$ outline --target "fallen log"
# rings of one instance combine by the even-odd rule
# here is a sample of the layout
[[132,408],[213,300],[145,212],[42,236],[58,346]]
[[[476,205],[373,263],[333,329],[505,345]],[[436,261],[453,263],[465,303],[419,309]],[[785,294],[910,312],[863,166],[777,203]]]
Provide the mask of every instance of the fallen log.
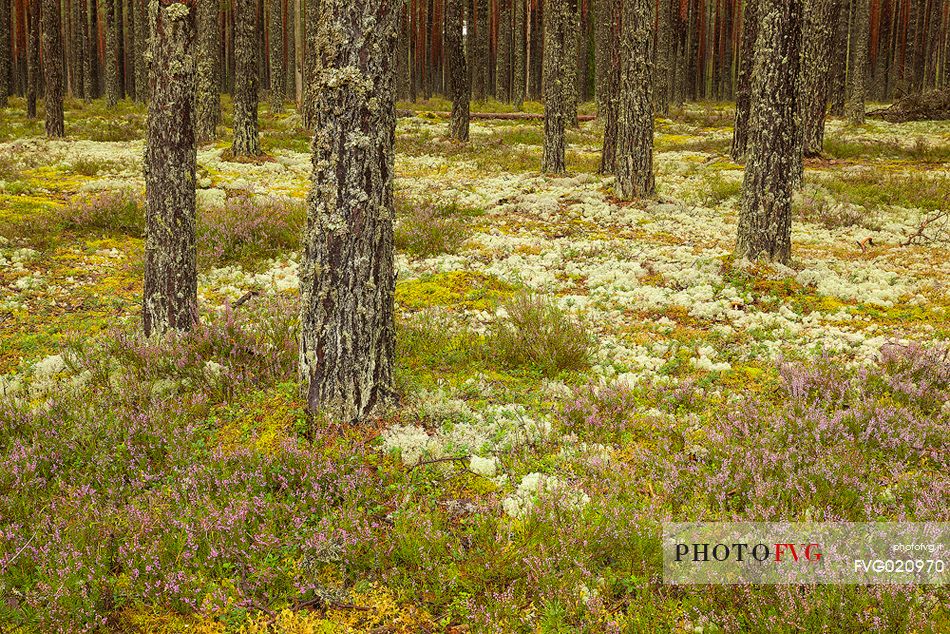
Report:
[[887,108],[876,110],[869,113],[871,117],[880,118],[893,123],[899,123],[911,121],[940,120],[950,120],[950,89],[941,89],[922,94],[909,96],[899,100]]
[[[512,113],[479,113],[471,112],[470,117],[477,120],[543,120],[545,116],[541,113],[526,113],[522,112]],[[400,117],[429,116],[448,119],[451,115],[451,112],[428,111],[398,110],[396,114]],[[578,121],[585,122],[596,120],[596,115],[578,115]]]

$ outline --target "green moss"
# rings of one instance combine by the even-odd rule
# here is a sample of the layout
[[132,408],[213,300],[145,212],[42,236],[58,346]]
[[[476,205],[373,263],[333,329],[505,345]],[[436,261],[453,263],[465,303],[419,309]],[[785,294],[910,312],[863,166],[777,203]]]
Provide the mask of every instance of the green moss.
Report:
[[470,271],[454,271],[405,281],[397,284],[396,293],[396,301],[404,310],[421,310],[431,306],[437,306],[473,310],[491,310],[502,300],[510,296],[514,292],[514,287],[492,276]]

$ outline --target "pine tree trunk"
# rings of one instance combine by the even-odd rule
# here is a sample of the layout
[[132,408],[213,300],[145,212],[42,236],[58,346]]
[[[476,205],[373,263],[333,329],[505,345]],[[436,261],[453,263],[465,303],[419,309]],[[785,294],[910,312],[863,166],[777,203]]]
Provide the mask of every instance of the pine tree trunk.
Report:
[[473,96],[476,101],[483,101],[488,97],[489,81],[490,34],[489,29],[489,0],[473,0],[473,12],[469,21],[469,67],[472,74]]
[[93,6],[97,0],[84,0],[83,5],[83,57],[84,62],[83,71],[83,81],[86,100],[90,101],[97,96],[97,84],[94,73],[95,60],[97,56],[96,43],[96,26],[92,19]]
[[253,157],[261,155],[258,121],[258,71],[257,2],[253,0],[236,0],[235,13],[235,78],[234,101],[234,134],[232,153],[234,157]]
[[670,4],[669,0],[659,0],[659,12],[657,17],[656,50],[656,63],[655,67],[656,89],[654,94],[656,111],[666,115],[669,111],[670,97],[670,84],[672,76],[671,56],[672,46],[672,28]]
[[29,0],[28,51],[28,74],[26,103],[27,118],[33,121],[37,116],[37,97],[40,80],[40,23],[41,7],[40,0]]
[[601,13],[598,26],[600,33],[603,71],[601,77],[599,105],[601,117],[605,120],[604,139],[600,170],[601,174],[612,174],[616,173],[618,140],[618,125],[620,102],[620,91],[622,71],[622,38],[623,7],[622,0],[601,0]]
[[854,0],[854,26],[852,36],[852,60],[846,109],[847,117],[852,124],[858,125],[864,123],[866,107],[865,102],[865,92],[869,30],[869,11],[868,0]]
[[324,0],[320,30],[322,69],[317,78],[312,188],[308,201],[308,219],[301,270],[301,317],[300,372],[307,406],[311,416],[354,424],[374,415],[393,399],[392,379],[395,350],[394,305],[395,281],[393,181],[395,124],[395,50],[402,0],[380,0],[370,3],[355,3],[350,0]]
[[295,4],[297,0],[286,0],[287,13],[286,24],[286,32],[287,62],[285,76],[285,87],[284,92],[286,97],[296,102],[298,96],[297,91],[296,29],[296,8]]
[[150,99],[144,171],[145,175],[147,219],[145,253],[145,273],[143,307],[143,326],[146,337],[171,330],[190,330],[197,321],[196,206],[196,141],[194,128],[195,74],[194,42],[196,33],[196,16],[190,0],[149,0],[150,41],[149,62]]
[[840,0],[805,0],[805,21],[801,65],[801,116],[804,156],[817,156],[821,154],[823,147],[825,117],[827,108],[832,56],[835,32],[840,4]]
[[570,0],[572,12],[572,20],[565,44],[566,48],[564,66],[565,75],[563,79],[565,99],[565,126],[575,129],[579,128],[578,113],[579,98],[578,93],[578,74],[577,51],[580,32],[579,3],[583,0]]
[[397,51],[397,98],[401,100],[405,100],[410,98],[411,72],[410,57],[411,37],[411,23],[409,15],[410,8],[408,2],[404,2],[404,4],[400,18],[400,28],[398,36]]
[[64,63],[60,4],[59,0],[43,0],[42,15],[42,29],[43,49],[45,58],[43,62],[45,83],[45,128],[48,138],[60,138],[64,136],[64,115],[63,111],[64,89]]
[[317,115],[314,111],[318,87],[316,82],[321,70],[321,60],[318,33],[321,11],[321,0],[307,0],[305,29],[306,37],[306,47],[304,77],[304,91],[303,120],[305,128],[312,129]]
[[106,95],[107,107],[114,108],[118,102],[119,96],[118,55],[118,43],[115,7],[116,0],[104,0],[104,6],[106,30],[105,65]]
[[269,0],[269,57],[270,79],[270,97],[271,111],[277,113],[282,112],[284,103],[284,87],[285,83],[284,70],[282,26],[282,0]]
[[570,69],[576,61],[574,32],[578,29],[573,0],[551,0],[544,9],[544,49],[543,58],[545,119],[544,120],[544,139],[542,171],[549,174],[562,174],[566,172],[565,155],[565,130],[570,114],[569,110],[571,97],[576,81]]
[[220,49],[218,21],[219,0],[198,0],[197,4],[196,85],[196,136],[199,143],[205,143],[215,139],[217,126],[220,122],[221,112],[219,89],[218,69]]
[[[845,102],[849,44],[848,46],[851,10],[851,0],[840,0],[841,4],[834,38],[830,85],[830,114],[834,116],[843,116],[845,112]],[[890,75],[889,71],[886,76]]]
[[465,0],[447,0],[446,29],[445,45],[449,68],[452,103],[452,111],[449,130],[449,137],[464,142],[469,141],[471,85],[465,56],[463,34]]
[[[148,43],[148,0],[131,0],[135,6],[134,16],[135,24],[135,48],[136,52],[135,69],[135,100],[144,103],[148,100],[148,71],[145,58],[146,50]],[[217,8],[217,2],[214,7]]]
[[622,37],[622,63],[617,133],[618,134],[616,168],[618,198],[628,200],[649,197],[656,191],[653,169],[654,120],[653,97],[654,66],[653,13],[653,0],[625,0],[624,5]]
[[513,54],[512,87],[512,101],[518,109],[522,108],[525,99],[527,72],[526,55],[527,51],[526,32],[526,0],[514,0],[513,13]]
[[6,107],[8,102],[8,96],[13,95],[12,86],[10,80],[12,69],[11,26],[11,7],[10,0],[0,0],[0,107]]
[[800,149],[796,132],[797,91],[795,85],[799,76],[803,19],[802,0],[759,0],[760,27],[754,59],[747,159],[738,227],[736,257],[752,260],[762,259],[788,264],[791,254],[791,207],[793,174]]
[[731,156],[736,163],[744,159],[747,148],[754,61],[760,19],[759,10],[759,5],[762,0],[746,0],[743,19],[740,50],[739,69],[736,90],[736,111]]
[[495,79],[495,93],[498,100],[505,103],[510,103],[512,94],[511,89],[512,79],[511,75],[512,65],[512,0],[498,0],[499,4],[498,15],[498,34]]
[[140,8],[136,6],[135,0],[122,0],[126,3],[124,13],[126,22],[125,35],[126,65],[126,92],[129,97],[134,100],[138,98],[139,89],[136,82],[138,69],[137,68],[140,53],[137,46],[137,13]]

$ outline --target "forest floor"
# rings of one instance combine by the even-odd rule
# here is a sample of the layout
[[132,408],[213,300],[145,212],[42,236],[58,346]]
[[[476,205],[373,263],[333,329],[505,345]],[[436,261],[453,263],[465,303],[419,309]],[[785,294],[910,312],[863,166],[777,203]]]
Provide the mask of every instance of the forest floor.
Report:
[[[828,123],[825,157],[807,161],[805,186],[795,199],[792,267],[751,266],[731,258],[743,168],[728,159],[733,111],[724,104],[692,104],[658,120],[656,143],[657,199],[629,204],[613,199],[611,178],[597,175],[601,130],[594,121],[569,132],[568,177],[539,176],[542,128],[536,121],[476,121],[467,146],[445,140],[446,121],[427,113],[400,119],[396,136],[398,405],[384,421],[358,429],[312,429],[306,422],[296,380],[297,267],[310,169],[308,139],[296,114],[262,112],[262,144],[270,159],[254,164],[222,161],[230,131],[199,151],[198,220],[201,326],[190,335],[145,341],[138,332],[142,285],[144,108],[68,102],[65,141],[49,141],[15,98],[0,121],[0,631],[297,632],[540,631],[639,632],[948,631],[950,594],[943,586],[675,587],[663,585],[658,527],[669,520],[948,521],[950,398],[950,239],[937,223],[906,245],[930,214],[946,209],[950,198],[950,123]],[[428,102],[416,110],[446,111],[445,102]]]

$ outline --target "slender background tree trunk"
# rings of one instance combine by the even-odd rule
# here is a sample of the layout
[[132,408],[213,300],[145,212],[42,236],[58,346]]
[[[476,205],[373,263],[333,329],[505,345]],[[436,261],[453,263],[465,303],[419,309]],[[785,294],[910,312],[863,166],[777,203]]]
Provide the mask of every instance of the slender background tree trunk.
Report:
[[463,33],[465,0],[447,0],[447,16],[445,45],[448,58],[452,104],[452,110],[449,133],[449,137],[465,143],[469,138],[471,87],[464,49]]
[[653,26],[653,0],[624,0],[622,40],[622,62],[619,115],[617,128],[618,138],[616,168],[618,198],[627,200],[651,196],[655,189],[653,169],[654,118],[653,99],[653,83],[655,76]]
[[236,0],[235,9],[235,78],[234,101],[234,135],[232,152],[235,157],[253,157],[261,155],[258,120],[259,84],[258,69],[257,4],[256,0]]
[[574,0],[553,0],[546,6],[544,22],[544,105],[545,109],[542,171],[551,174],[561,174],[566,172],[565,157],[565,129],[570,116],[569,107],[575,81],[574,75],[569,68],[576,62],[575,49],[575,35],[577,24]]
[[48,138],[59,138],[64,136],[64,114],[63,110],[64,92],[64,62],[60,5],[59,0],[43,0],[42,15],[42,27],[44,59],[45,95],[45,128]]

